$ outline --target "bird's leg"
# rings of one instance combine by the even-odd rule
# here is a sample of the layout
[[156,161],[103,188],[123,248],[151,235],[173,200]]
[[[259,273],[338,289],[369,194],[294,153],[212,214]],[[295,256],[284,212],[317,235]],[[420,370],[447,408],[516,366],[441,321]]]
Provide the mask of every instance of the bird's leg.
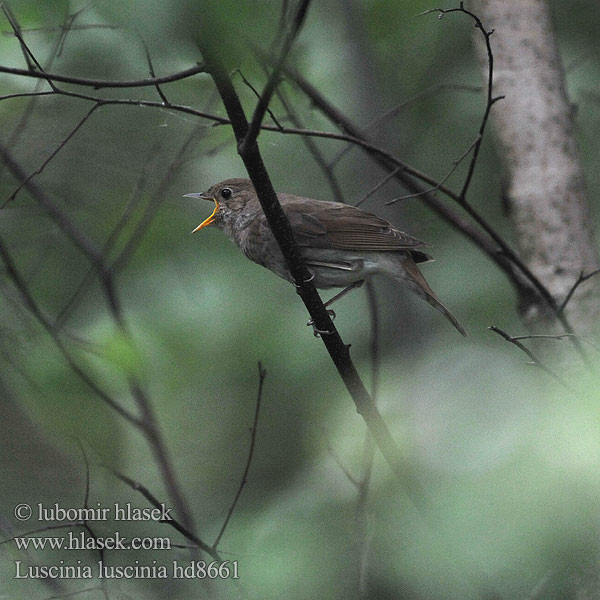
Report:
[[[340,292],[327,301],[324,305],[331,319],[334,320],[336,315],[334,311],[326,307],[330,306],[334,302],[338,300],[351,291],[358,288],[362,286],[365,280],[361,280],[356,282],[355,282],[345,288]],[[312,326],[315,337],[319,337],[321,334],[325,334],[330,332],[318,330],[315,326],[313,318],[307,322],[307,326]]]
[[364,284],[364,280],[360,280],[353,283],[344,289],[334,296],[324,304],[325,308],[326,308],[335,302],[351,291],[360,287]]

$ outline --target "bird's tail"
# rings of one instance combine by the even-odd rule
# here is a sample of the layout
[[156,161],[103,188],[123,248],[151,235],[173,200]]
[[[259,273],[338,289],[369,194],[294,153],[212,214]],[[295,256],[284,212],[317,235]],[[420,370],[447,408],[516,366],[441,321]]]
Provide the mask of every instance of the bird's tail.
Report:
[[466,332],[461,324],[458,320],[451,312],[437,297],[418,268],[414,260],[410,257],[406,257],[402,262],[405,274],[396,278],[401,278],[403,282],[408,283],[412,291],[425,300],[431,305],[443,314],[462,335],[466,337]]

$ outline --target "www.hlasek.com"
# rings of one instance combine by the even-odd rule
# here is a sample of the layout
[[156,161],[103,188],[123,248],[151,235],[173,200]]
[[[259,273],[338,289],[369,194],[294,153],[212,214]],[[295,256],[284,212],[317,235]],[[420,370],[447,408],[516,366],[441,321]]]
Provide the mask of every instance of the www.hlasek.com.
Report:
[[121,535],[119,531],[108,537],[93,537],[82,532],[76,533],[69,531],[65,536],[55,537],[15,537],[14,542],[19,550],[88,550],[171,550],[171,540],[167,537],[137,537],[129,538]]

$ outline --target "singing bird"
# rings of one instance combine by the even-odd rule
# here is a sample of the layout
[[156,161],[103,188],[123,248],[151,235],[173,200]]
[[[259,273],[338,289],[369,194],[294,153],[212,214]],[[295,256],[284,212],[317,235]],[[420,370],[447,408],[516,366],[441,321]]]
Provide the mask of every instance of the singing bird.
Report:
[[[442,304],[416,265],[433,259],[422,250],[427,244],[399,230],[382,218],[347,204],[308,198],[280,192],[277,197],[289,221],[296,241],[308,268],[314,275],[314,283],[317,288],[346,288],[327,302],[327,306],[374,275],[381,274],[391,277],[441,312],[462,335],[466,335],[464,328],[452,313]],[[222,181],[203,193],[191,193],[184,196],[214,201],[215,205],[212,214],[193,230],[196,232],[208,226],[218,227],[233,241],[250,260],[267,268],[284,279],[294,283],[283,256],[269,226],[251,181],[246,179],[236,178]]]

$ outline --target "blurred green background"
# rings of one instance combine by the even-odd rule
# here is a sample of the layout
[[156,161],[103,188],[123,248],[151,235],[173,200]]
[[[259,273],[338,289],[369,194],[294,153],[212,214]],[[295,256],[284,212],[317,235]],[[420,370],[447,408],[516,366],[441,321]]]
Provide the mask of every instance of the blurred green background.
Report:
[[[82,598],[252,598],[358,597],[358,576],[366,542],[368,598],[525,598],[540,584],[545,598],[568,598],[577,571],[584,570],[597,545],[600,451],[598,376],[577,379],[577,394],[566,392],[486,327],[495,324],[513,334],[523,333],[510,284],[484,255],[412,198],[388,207],[384,203],[407,192],[390,182],[363,205],[431,245],[436,262],[422,268],[431,286],[464,324],[470,336],[462,340],[439,313],[386,280],[376,281],[380,325],[378,405],[426,492],[427,517],[414,507],[377,452],[365,512],[358,511],[358,491],[334,459],[334,454],[357,479],[362,470],[365,429],[322,344],[305,325],[308,317],[292,286],[250,262],[217,230],[190,231],[210,214],[211,206],[181,197],[229,177],[246,176],[228,128],[165,108],[114,105],[99,108],[34,180],[100,249],[127,210],[129,218],[109,256],[115,258],[144,220],[143,236],[117,274],[118,293],[134,344],[124,340],[109,313],[98,278],[91,278],[63,320],[62,338],[78,363],[123,406],[134,411],[127,381],[135,373],[150,399],[200,538],[212,544],[238,487],[246,460],[258,386],[258,360],[267,370],[253,462],[237,508],[219,546],[225,560],[238,560],[242,591],[230,581],[166,580],[114,580],[101,591],[92,580],[15,580],[15,559],[30,564],[95,563],[99,553],[19,552],[12,543],[0,545],[0,598],[47,598],[75,592]],[[369,130],[378,142],[412,165],[441,179],[474,140],[484,108],[483,92],[456,88],[481,87],[482,79],[471,48],[472,23],[464,15],[418,16],[436,5],[426,1],[315,1],[289,60],[328,98],[363,128],[389,108],[402,104],[397,116]],[[98,398],[71,370],[47,332],[28,313],[4,270],[1,301],[0,411],[4,422],[0,460],[2,540],[44,525],[14,519],[13,507],[20,502],[79,507],[84,503],[86,468],[79,443],[90,460],[90,503],[149,505],[101,465],[109,465],[143,484],[168,505],[167,492],[146,439]],[[277,36],[281,2],[106,1],[80,2],[13,0],[10,5],[34,54],[44,66],[53,54],[66,18],[80,11],[48,71],[89,78],[136,79],[149,76],[141,38],[145,39],[157,76],[184,69],[201,60],[196,44],[197,35],[209,35],[231,69],[238,68],[260,91],[266,78],[246,42],[268,48]],[[43,313],[55,322],[86,276],[91,266],[23,189],[0,210],[0,233]],[[576,116],[576,128],[592,200],[599,192],[600,13],[594,0],[550,3]],[[53,95],[0,101],[0,139],[28,175],[40,167],[92,106],[84,100]],[[333,200],[332,190],[300,137],[263,132],[258,140],[276,190]],[[336,324],[366,384],[371,385],[371,322],[363,289],[339,302]],[[489,131],[470,192],[470,200],[509,241],[513,237],[501,204],[502,173]],[[385,175],[356,147],[341,157],[334,170],[346,202],[355,203]],[[225,115],[207,74],[162,86],[170,101]],[[156,535],[186,542],[165,524],[97,523],[95,534]],[[106,553],[110,564],[190,562],[188,548],[168,552]],[[285,81],[281,88],[307,128],[335,130],[294,86]],[[3,18],[0,64],[25,68],[18,43]],[[84,91],[108,98],[160,100],[154,88]],[[2,95],[33,91],[37,80],[1,74]],[[0,174],[0,200],[5,203],[19,183],[4,166]],[[238,74],[232,76],[248,113],[257,101]],[[346,147],[335,141],[316,141],[328,161]],[[448,182],[459,190],[467,166],[463,164]],[[285,122],[286,112],[275,98],[271,109]]]

